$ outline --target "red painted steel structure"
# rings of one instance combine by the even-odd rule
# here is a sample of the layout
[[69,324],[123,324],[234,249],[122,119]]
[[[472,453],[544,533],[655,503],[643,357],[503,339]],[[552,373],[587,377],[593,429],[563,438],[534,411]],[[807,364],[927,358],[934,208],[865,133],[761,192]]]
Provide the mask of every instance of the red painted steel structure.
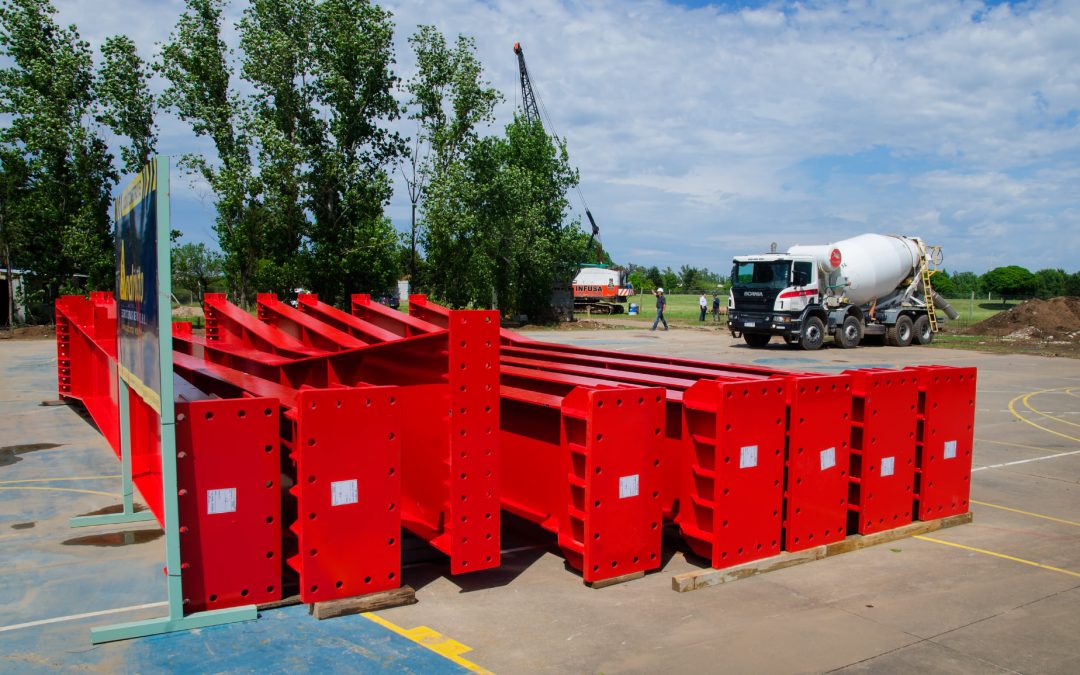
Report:
[[[211,398],[178,375],[175,380],[180,547],[185,613],[280,600],[281,517],[276,488],[279,457],[277,400],[270,398]],[[118,457],[120,453],[119,405],[116,371],[116,306],[111,293],[93,293],[89,301],[81,296],[65,296],[57,300],[58,389],[61,398],[82,401]],[[134,484],[158,522],[163,524],[161,454],[156,413],[132,391],[129,400],[132,476]]]
[[853,396],[851,438],[851,455],[848,533],[868,534],[898,527],[912,522],[915,469],[915,456],[918,392],[915,373],[882,369],[844,371],[852,376]]
[[[498,325],[496,312],[449,311],[448,328],[417,331],[415,337],[399,337],[384,328],[399,318],[407,329],[410,317],[376,304],[368,314],[377,318],[378,324],[334,310],[309,293],[299,303],[303,311],[286,306],[267,294],[259,299],[261,321],[215,297],[212,311],[219,317],[213,340],[177,342],[180,350],[219,363],[228,364],[292,389],[389,385],[399,385],[403,412],[401,435],[402,470],[401,485],[402,517],[404,525],[450,557],[453,574],[481,570],[499,565],[498,438]],[[310,357],[282,359],[274,345],[284,333],[289,348],[311,350]],[[276,333],[263,331],[262,321],[273,321]],[[424,415],[425,424],[410,424],[409,416]],[[372,344],[362,343],[360,335],[372,339]]]
[[967,512],[969,505],[977,372],[975,368],[959,368],[936,366],[922,366],[905,369],[915,374],[918,385],[918,421],[915,487],[915,517],[921,520],[930,520]]

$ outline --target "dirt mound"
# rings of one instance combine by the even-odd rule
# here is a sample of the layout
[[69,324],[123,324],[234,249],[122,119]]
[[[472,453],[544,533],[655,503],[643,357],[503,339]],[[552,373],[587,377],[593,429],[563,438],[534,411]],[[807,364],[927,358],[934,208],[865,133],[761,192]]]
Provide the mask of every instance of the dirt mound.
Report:
[[987,335],[1019,340],[1023,339],[1080,342],[1080,297],[1056,297],[1045,300],[1030,300],[969,327],[964,333],[972,335]]
[[16,327],[13,334],[7,327],[0,327],[0,339],[55,339],[55,330],[54,326],[48,325],[35,325],[33,326]]
[[203,311],[202,307],[196,306],[182,306],[173,309],[172,312],[174,318],[188,318],[203,317]]

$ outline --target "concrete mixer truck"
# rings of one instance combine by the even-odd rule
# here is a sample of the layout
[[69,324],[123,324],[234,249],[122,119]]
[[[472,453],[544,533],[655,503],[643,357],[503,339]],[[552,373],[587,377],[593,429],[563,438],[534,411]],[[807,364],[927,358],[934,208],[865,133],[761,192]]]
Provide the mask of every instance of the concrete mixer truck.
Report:
[[959,318],[956,311],[932,288],[931,278],[941,261],[941,247],[928,246],[918,237],[865,234],[826,245],[792,246],[787,252],[734,257],[728,303],[728,326],[734,338],[741,336],[751,348],[765,347],[773,336],[781,336],[787,344],[810,350],[819,349],[830,334],[838,346],[849,349],[858,346],[865,336],[882,336],[888,345],[930,344],[938,328],[938,308],[951,319]]

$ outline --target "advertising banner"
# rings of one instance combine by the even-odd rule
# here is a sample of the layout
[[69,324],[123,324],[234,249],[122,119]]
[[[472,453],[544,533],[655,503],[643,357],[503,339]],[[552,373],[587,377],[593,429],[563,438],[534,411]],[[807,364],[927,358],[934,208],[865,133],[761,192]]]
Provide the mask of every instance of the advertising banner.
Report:
[[[118,309],[117,323],[118,337],[117,347],[120,377],[157,412],[161,414],[161,346],[160,341],[162,322],[171,321],[171,306],[167,297],[161,294],[169,290],[169,258],[168,191],[159,194],[159,171],[164,171],[163,185],[168,186],[168,158],[152,158],[114,201],[114,220],[116,224],[117,287]],[[166,281],[164,290],[158,280],[163,276]],[[166,269],[159,269],[162,259]],[[164,247],[165,256],[161,255],[160,247]],[[165,217],[158,217],[162,210]]]

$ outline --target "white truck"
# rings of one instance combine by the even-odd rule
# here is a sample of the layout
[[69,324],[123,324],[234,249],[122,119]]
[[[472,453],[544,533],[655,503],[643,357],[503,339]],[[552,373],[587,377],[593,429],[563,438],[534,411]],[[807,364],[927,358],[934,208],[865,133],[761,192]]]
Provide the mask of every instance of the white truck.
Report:
[[793,246],[784,254],[776,253],[734,257],[728,304],[728,326],[735,338],[741,336],[751,348],[765,347],[773,336],[782,336],[786,343],[812,351],[820,348],[830,333],[838,346],[848,349],[859,345],[865,335],[883,336],[888,345],[930,344],[938,328],[937,308],[953,320],[959,317],[950,305],[932,289],[931,277],[941,260],[940,247],[927,246],[920,238],[893,235],[865,234],[826,245]]

